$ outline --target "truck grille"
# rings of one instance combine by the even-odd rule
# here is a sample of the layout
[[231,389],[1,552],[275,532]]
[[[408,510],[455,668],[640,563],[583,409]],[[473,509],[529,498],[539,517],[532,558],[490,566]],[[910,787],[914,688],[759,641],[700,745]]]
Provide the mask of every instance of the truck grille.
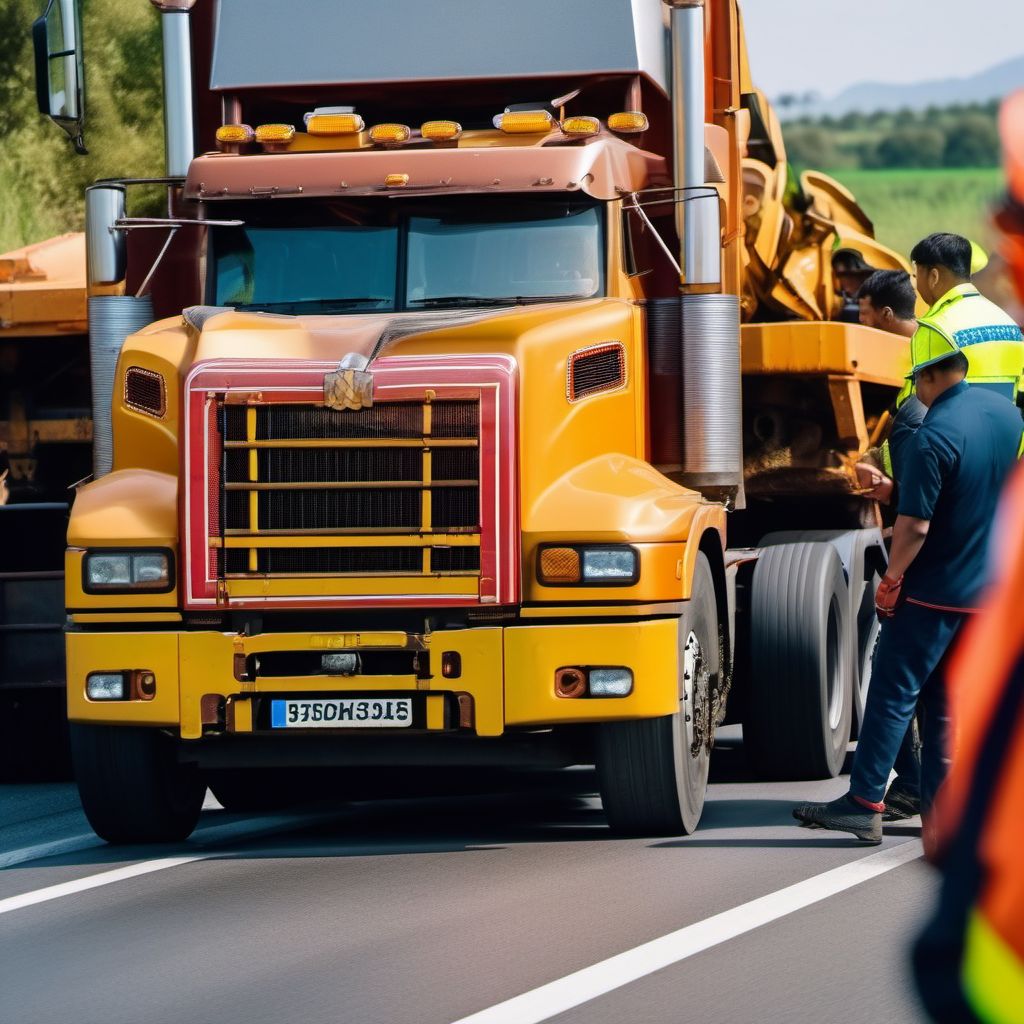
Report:
[[189,604],[255,605],[373,601],[427,603],[433,595],[442,603],[497,602],[499,582],[511,599],[518,553],[512,549],[515,481],[511,444],[514,425],[512,394],[514,362],[474,359],[472,384],[462,384],[449,369],[437,386],[405,383],[412,376],[422,380],[429,372],[398,357],[378,361],[374,405],[357,410],[333,410],[322,403],[324,369],[256,369],[260,364],[240,364],[238,373],[199,373],[189,385],[188,518],[191,546],[186,555]]
[[433,566],[433,543],[398,548],[387,543],[390,535],[415,537],[440,530],[463,532],[473,544],[480,527],[479,477],[479,401],[380,402],[369,409],[339,411],[314,405],[225,406],[222,413],[224,446],[224,537],[361,534],[381,537],[379,546],[341,547],[319,546],[227,548],[225,574],[258,573],[262,575],[472,572],[479,570],[479,557],[458,563],[444,556]]

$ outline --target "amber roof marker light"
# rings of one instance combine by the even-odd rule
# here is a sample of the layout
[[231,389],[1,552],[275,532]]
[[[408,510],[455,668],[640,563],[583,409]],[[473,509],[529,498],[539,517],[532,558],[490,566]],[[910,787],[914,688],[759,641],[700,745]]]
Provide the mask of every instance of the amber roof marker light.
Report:
[[433,142],[449,142],[458,140],[461,136],[463,129],[459,122],[441,119],[424,122],[421,126],[420,133],[423,139]]
[[608,129],[617,134],[639,134],[649,129],[649,120],[644,112],[636,111],[624,111],[610,115],[607,122]]
[[549,134],[557,124],[551,114],[544,110],[533,111],[507,111],[494,117],[493,122],[494,127],[507,134]]
[[324,137],[353,135],[362,132],[365,128],[364,118],[355,112],[340,112],[325,110],[315,110],[303,116],[307,133],[312,136]]
[[372,126],[369,132],[371,142],[382,147],[393,147],[400,146],[411,138],[412,132],[409,126],[397,123],[383,123]]

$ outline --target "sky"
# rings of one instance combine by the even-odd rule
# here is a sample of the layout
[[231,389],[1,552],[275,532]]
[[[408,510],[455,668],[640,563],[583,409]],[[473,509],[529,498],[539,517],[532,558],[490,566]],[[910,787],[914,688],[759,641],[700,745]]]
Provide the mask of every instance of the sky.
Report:
[[966,77],[1024,53],[1024,2],[1018,0],[859,0],[740,0],[745,19],[753,78],[769,96],[814,91],[829,99],[850,85],[866,81],[909,83],[936,79]]

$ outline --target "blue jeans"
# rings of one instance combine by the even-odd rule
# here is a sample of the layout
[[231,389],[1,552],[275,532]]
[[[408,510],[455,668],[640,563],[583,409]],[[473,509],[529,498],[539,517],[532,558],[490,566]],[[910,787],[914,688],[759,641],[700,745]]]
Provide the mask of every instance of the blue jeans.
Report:
[[901,788],[904,792],[920,797],[921,785],[921,758],[920,749],[916,744],[912,719],[899,750],[895,759],[894,766]]
[[921,761],[921,798],[923,811],[929,808],[948,770],[947,738],[948,720],[945,686],[946,666],[953,643],[966,617],[964,613],[938,611],[905,602],[883,625],[879,636],[865,712],[851,775],[850,793],[873,802],[882,802],[889,778],[915,712],[919,715],[922,744]]

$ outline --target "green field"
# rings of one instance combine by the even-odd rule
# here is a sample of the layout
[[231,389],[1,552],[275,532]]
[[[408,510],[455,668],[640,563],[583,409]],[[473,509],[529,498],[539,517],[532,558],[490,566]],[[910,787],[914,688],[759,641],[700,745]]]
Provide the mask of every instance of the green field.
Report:
[[990,210],[1004,188],[1002,172],[996,168],[977,169],[897,170],[841,170],[828,172],[851,190],[874,223],[878,239],[906,257],[915,243],[932,232],[947,231],[962,234],[990,248],[993,244],[995,232],[990,222]]

